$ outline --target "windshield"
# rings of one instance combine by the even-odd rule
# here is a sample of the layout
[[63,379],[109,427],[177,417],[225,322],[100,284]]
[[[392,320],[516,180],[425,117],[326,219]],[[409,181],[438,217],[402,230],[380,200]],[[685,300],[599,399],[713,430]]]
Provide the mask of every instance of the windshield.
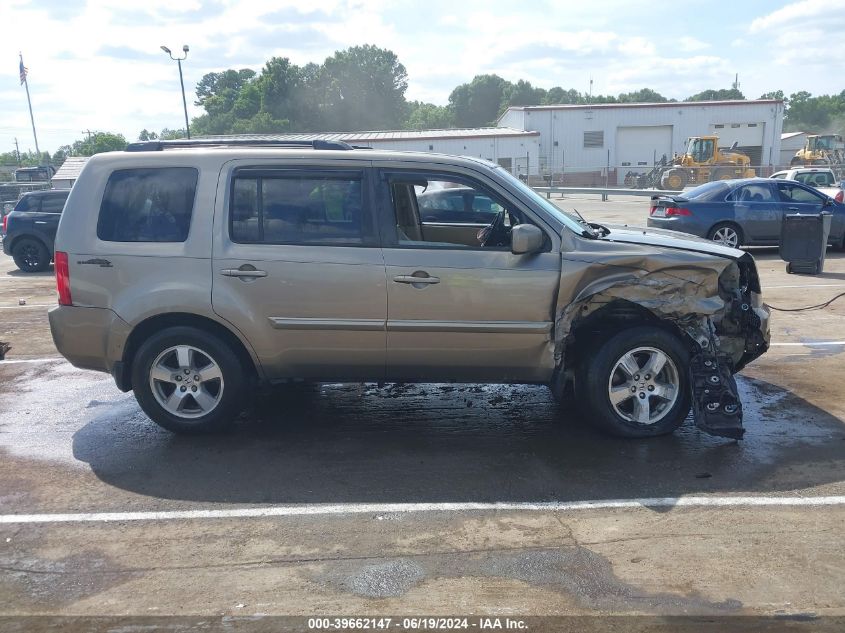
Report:
[[813,149],[823,150],[827,150],[832,149],[832,137],[819,137],[815,139],[815,146]]
[[593,232],[578,220],[575,215],[560,208],[539,194],[526,184],[502,168],[497,166],[497,173],[506,178],[510,184],[521,191],[537,204],[549,213],[558,219],[571,230],[578,234],[583,234],[585,230]]
[[683,193],[683,198],[690,200],[711,200],[721,198],[726,194],[730,187],[723,181],[715,181],[701,185]]

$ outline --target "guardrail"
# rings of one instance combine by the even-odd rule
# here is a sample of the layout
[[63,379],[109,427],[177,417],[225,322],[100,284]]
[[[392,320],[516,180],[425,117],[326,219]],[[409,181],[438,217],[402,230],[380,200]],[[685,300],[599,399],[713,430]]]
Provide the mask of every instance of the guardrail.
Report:
[[540,193],[545,193],[547,198],[551,198],[551,194],[557,193],[562,195],[567,194],[600,194],[602,197],[602,201],[607,201],[610,195],[647,196],[650,197],[656,195],[678,195],[682,193],[681,191],[673,191],[653,189],[608,188],[594,187],[533,187],[534,190]]

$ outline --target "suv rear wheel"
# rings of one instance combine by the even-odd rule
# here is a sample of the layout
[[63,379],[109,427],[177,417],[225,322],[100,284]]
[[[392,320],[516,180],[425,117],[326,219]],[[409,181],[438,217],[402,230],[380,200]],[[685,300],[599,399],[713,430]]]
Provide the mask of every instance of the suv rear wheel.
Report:
[[49,267],[50,259],[50,254],[44,244],[38,240],[31,238],[21,238],[16,241],[12,253],[16,265],[21,271],[31,273],[44,271]]
[[657,327],[643,326],[622,331],[603,343],[595,353],[586,358],[576,375],[576,393],[583,402],[593,424],[602,430],[618,436],[635,438],[669,434],[682,425],[690,409],[690,385],[687,373],[689,354],[679,337]]
[[165,329],[149,338],[138,350],[132,368],[132,383],[135,396],[145,413],[161,427],[177,433],[197,433],[218,431],[230,426],[241,409],[243,392],[246,385],[245,371],[233,350],[223,341],[211,334],[195,328],[179,326]]

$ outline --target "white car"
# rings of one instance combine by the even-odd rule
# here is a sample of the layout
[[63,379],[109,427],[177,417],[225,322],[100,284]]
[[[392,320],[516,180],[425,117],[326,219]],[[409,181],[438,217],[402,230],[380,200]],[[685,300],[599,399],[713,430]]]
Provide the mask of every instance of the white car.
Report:
[[838,180],[833,172],[830,168],[822,167],[806,167],[804,168],[796,168],[780,171],[772,174],[771,178],[776,179],[793,180],[812,187],[836,200],[838,202],[842,202],[845,197],[845,190],[843,190],[843,181]]

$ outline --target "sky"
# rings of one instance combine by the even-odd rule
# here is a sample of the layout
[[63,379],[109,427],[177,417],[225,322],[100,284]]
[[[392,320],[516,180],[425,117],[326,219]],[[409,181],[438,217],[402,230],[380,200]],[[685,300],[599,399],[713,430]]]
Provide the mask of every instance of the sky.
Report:
[[730,88],[737,72],[741,89],[749,99],[780,88],[786,94],[804,90],[814,94],[834,94],[845,89],[841,36],[845,29],[845,0],[711,0],[707,2],[596,0],[590,2],[470,0],[214,0],[1,0],[0,9],[0,153],[13,150],[16,137],[22,150],[34,149],[25,93],[18,76],[18,52],[24,55],[41,151],[51,150],[83,137],[88,130],[120,132],[133,141],[141,130],[184,127],[177,66],[160,48],[161,44],[179,52],[185,43],[191,47],[183,67],[190,117],[203,113],[193,105],[195,86],[205,73],[232,68],[259,68],[272,56],[289,57],[293,63],[321,62],[335,50],[370,43],[393,50],[409,72],[407,98],[445,105],[452,88],[480,73],[496,73],[509,80],[525,79],[545,89],[557,85],[586,92],[592,76],[594,93],[613,94],[649,87],[670,98],[683,98],[709,88]]

